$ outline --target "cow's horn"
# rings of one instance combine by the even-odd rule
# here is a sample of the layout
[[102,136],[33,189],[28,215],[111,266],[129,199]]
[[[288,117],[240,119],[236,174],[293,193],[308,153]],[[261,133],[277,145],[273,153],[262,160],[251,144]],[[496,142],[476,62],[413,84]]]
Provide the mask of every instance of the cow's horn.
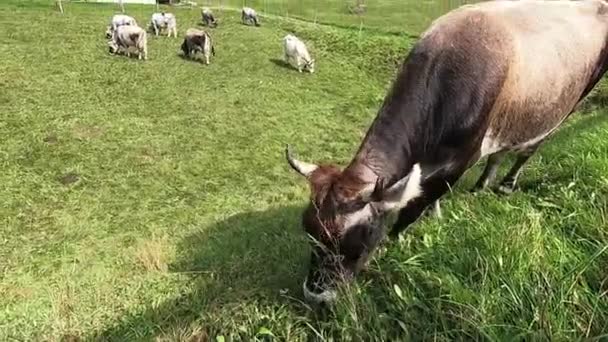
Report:
[[362,201],[366,203],[373,202],[377,202],[382,199],[385,186],[385,180],[382,178],[377,178],[376,183],[370,183],[359,192],[359,195]]
[[304,162],[298,160],[294,158],[292,153],[291,146],[287,144],[285,151],[286,158],[291,167],[296,171],[302,175],[306,177],[310,176],[318,167],[317,165]]

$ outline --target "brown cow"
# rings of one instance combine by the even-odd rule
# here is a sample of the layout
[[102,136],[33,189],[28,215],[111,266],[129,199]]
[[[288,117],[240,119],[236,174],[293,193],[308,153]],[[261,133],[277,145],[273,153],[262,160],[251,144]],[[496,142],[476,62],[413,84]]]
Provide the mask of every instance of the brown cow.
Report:
[[436,20],[409,53],[392,87],[354,158],[344,170],[334,165],[315,165],[296,160],[287,148],[287,159],[293,168],[308,179],[311,190],[310,204],[303,214],[303,225],[307,233],[315,240],[309,272],[304,284],[305,297],[316,302],[329,302],[336,298],[335,287],[340,281],[353,279],[385,234],[383,222],[389,211],[400,211],[390,235],[394,237],[416,220],[427,207],[446,193],[465,171],[483,157],[489,156],[487,165],[476,187],[483,188],[491,182],[505,153],[510,151],[517,153],[517,160],[500,185],[503,190],[512,191],[522,167],[543,141],[556,130],[605,73],[608,65],[608,5],[599,0],[563,2],[526,0],[522,1],[496,1],[463,6]]

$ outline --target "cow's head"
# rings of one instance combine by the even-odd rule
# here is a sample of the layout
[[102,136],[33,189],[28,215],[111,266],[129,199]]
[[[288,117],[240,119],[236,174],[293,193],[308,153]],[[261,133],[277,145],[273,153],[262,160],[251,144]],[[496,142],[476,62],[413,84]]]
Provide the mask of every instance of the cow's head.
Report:
[[114,40],[112,39],[107,42],[109,52],[112,54],[116,54],[118,51],[118,46]]
[[111,39],[113,35],[112,26],[107,26],[107,28],[105,34],[105,35],[107,39]]
[[308,180],[311,191],[310,202],[302,216],[303,227],[313,241],[313,250],[310,260],[310,268],[303,285],[304,294],[307,299],[316,302],[332,302],[336,297],[336,286],[341,282],[350,280],[360,271],[384,235],[384,219],[390,211],[401,209],[412,199],[420,195],[421,170],[418,164],[414,165],[408,175],[389,186],[385,186],[384,181],[379,178],[375,183],[369,184],[362,181],[357,175],[347,171],[343,171],[333,165],[316,165],[300,161],[294,158],[288,145],[285,156],[291,167]]
[[311,73],[314,73],[315,65],[315,60],[313,59],[309,60],[311,61],[307,61],[304,67]]

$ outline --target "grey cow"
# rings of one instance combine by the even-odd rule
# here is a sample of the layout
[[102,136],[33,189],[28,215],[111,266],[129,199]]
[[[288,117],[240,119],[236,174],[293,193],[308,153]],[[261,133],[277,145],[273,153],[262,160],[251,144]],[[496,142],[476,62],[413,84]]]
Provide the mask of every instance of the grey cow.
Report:
[[188,57],[193,58],[196,54],[198,52],[202,53],[205,58],[205,64],[209,65],[209,58],[212,53],[215,57],[215,52],[211,37],[206,31],[191,28],[187,30],[186,35],[182,44],[181,48],[185,56]]
[[260,26],[260,24],[258,20],[256,11],[253,9],[249,7],[243,7],[242,10],[242,14],[241,18],[243,23],[245,24],[249,24],[253,23],[256,26]]
[[217,27],[217,21],[214,16],[212,12],[209,8],[205,7],[201,9],[201,15],[203,24],[209,27]]

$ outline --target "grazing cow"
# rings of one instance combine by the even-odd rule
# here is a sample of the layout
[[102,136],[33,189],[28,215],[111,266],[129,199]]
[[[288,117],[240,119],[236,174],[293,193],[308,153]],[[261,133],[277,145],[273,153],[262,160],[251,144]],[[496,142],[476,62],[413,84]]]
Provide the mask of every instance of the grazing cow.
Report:
[[166,13],[162,12],[163,13],[156,13],[152,14],[150,25],[149,24],[150,30],[154,31],[155,35],[158,36],[159,32],[163,29],[167,29],[167,36],[171,37],[172,32],[175,38],[177,35],[177,27],[176,18],[174,14],[170,13]]
[[205,64],[209,65],[209,58],[212,53],[215,57],[215,52],[212,40],[208,33],[202,30],[195,29],[191,28],[187,32],[183,42],[181,48],[185,56],[193,58],[197,52],[201,52],[205,58]]
[[284,45],[284,56],[286,63],[291,64],[292,62],[299,72],[302,72],[302,69],[308,70],[310,73],[314,73],[315,60],[311,58],[308,51],[306,46],[300,39],[293,35],[289,34],[284,37],[283,41]]
[[242,16],[241,18],[243,23],[248,25],[252,23],[256,26],[260,26],[257,16],[257,14],[255,10],[251,8],[247,7],[243,7],[242,10]]
[[137,26],[132,26],[119,26],[114,33],[112,38],[108,42],[110,52],[114,54],[121,52],[125,53],[130,58],[130,50],[135,49],[138,55],[138,59],[147,59],[147,35],[145,30]]
[[212,12],[209,8],[205,7],[203,7],[201,11],[202,21],[205,26],[212,27],[217,27],[217,22]]
[[134,18],[127,15],[121,14],[117,14],[112,17],[110,24],[107,28],[106,33],[106,38],[111,40],[113,32],[120,26],[127,25],[135,26],[139,26]]
[[390,232],[390,237],[395,237],[418,218],[427,206],[437,200],[453,186],[464,172],[485,155],[489,160],[475,188],[484,188],[495,178],[497,169],[506,152],[516,152],[517,160],[499,185],[505,192],[513,191],[523,166],[547,137],[555,131],[592,89],[608,69],[608,4],[601,0],[571,1],[495,1],[463,6],[437,19],[414,46],[405,60],[377,115],[350,164],[344,170],[334,165],[317,165],[296,160],[288,147],[285,155],[291,167],[307,179],[311,188],[310,204],[303,214],[302,222],[307,233],[315,240],[309,272],[304,284],[304,294],[310,301],[330,302],[336,298],[335,285],[354,278],[385,234],[383,222],[389,212],[398,211],[399,215]]

